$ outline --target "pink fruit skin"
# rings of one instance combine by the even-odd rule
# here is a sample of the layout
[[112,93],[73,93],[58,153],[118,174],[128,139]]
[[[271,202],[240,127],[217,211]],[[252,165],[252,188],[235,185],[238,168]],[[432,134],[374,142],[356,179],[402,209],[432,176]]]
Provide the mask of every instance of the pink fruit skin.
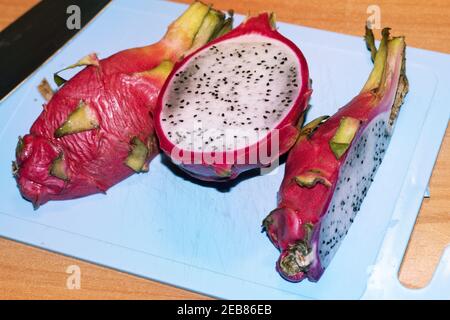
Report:
[[[318,250],[320,246],[319,240],[320,222],[328,207],[334,193],[340,169],[346,160],[348,153],[346,153],[338,160],[329,146],[329,142],[335,134],[343,117],[350,117],[358,119],[362,122],[352,142],[356,142],[364,130],[377,115],[390,111],[395,99],[401,71],[403,52],[397,51],[395,56],[388,56],[388,67],[391,71],[385,81],[387,89],[381,97],[372,91],[362,92],[319,127],[311,137],[301,136],[289,153],[285,170],[285,175],[278,194],[279,199],[278,206],[269,216],[264,225],[268,236],[272,242],[281,252],[280,257],[276,265],[277,270],[287,281],[298,282],[306,278],[312,281],[317,281],[323,273],[324,269],[320,262]],[[314,255],[314,259],[307,272],[300,272],[294,275],[288,275],[280,268],[280,262],[288,253],[288,249],[300,240],[305,239],[306,233],[304,226],[308,223],[314,225],[310,243]],[[295,177],[313,168],[320,169],[327,180],[332,183],[330,188],[318,182],[313,188],[300,187],[295,181]]]
[[[147,165],[158,152],[152,116],[158,95],[165,80],[165,76],[143,76],[136,73],[148,71],[157,66],[164,60],[175,62],[191,47],[192,39],[185,34],[174,36],[169,27],[168,35],[157,43],[144,47],[125,50],[98,62],[98,66],[92,65],[85,68],[62,86],[44,107],[42,112],[30,129],[30,133],[24,136],[22,152],[16,154],[18,170],[15,175],[22,196],[37,207],[51,200],[64,200],[77,198],[105,191],[136,172],[123,163],[130,153],[130,140],[136,137],[149,146],[149,153],[146,161]],[[82,99],[96,114],[99,121],[99,128],[65,136],[61,138],[55,138],[54,133],[64,122],[72,111],[77,107]],[[55,158],[63,152],[67,174],[69,179],[65,181],[49,174],[49,168]]]
[[[20,169],[17,174],[17,182],[23,196],[38,206],[50,200],[63,200],[76,198],[104,191],[131,175],[135,172],[123,164],[130,151],[130,141],[135,135],[145,142],[151,139],[154,133],[152,120],[150,116],[162,83],[164,79],[153,79],[132,75],[136,72],[150,69],[157,66],[163,56],[161,46],[155,46],[154,53],[146,57],[140,56],[139,64],[132,56],[134,51],[126,51],[101,61],[99,67],[89,66],[76,75],[62,87],[44,107],[43,111],[24,138],[24,151],[16,158]],[[54,133],[82,100],[94,109],[100,122],[100,128],[58,138],[54,138]],[[49,174],[49,168],[52,162],[62,151],[64,155],[70,180],[66,182]],[[157,153],[157,145],[148,158],[148,163]]]
[[[309,74],[307,62],[299,48],[291,41],[280,34],[271,26],[269,13],[263,13],[257,16],[249,18],[244,22],[230,32],[200,48],[176,64],[163,87],[160,95],[158,99],[155,115],[155,128],[159,139],[160,147],[182,169],[192,176],[201,180],[208,181],[227,181],[235,178],[240,174],[245,171],[270,165],[270,163],[263,164],[259,160],[251,164],[244,161],[230,163],[210,162],[203,160],[210,157],[216,153],[213,152],[206,156],[204,153],[190,152],[188,156],[189,161],[183,158],[184,154],[182,149],[179,153],[172,151],[176,150],[175,146],[166,136],[162,128],[161,115],[164,104],[164,94],[175,75],[190,59],[194,55],[198,52],[225,40],[248,34],[258,34],[281,41],[291,48],[298,58],[301,71],[299,76],[302,80],[299,96],[294,103],[294,107],[282,122],[275,128],[279,130],[279,143],[280,149],[277,155],[273,157],[274,160],[289,150],[295,142],[298,135],[298,130],[297,125],[300,117],[306,108],[312,91],[310,87]],[[230,152],[224,152],[216,158],[223,159],[237,159],[238,155],[248,157],[249,154],[259,154],[259,150],[267,150],[265,144],[259,143],[247,147],[243,150],[237,150]],[[269,144],[271,140],[272,136],[269,132],[266,139]],[[193,159],[200,159],[200,161],[193,163]],[[174,157],[174,154],[179,154],[179,157]],[[225,174],[220,174],[223,172],[228,172]]]

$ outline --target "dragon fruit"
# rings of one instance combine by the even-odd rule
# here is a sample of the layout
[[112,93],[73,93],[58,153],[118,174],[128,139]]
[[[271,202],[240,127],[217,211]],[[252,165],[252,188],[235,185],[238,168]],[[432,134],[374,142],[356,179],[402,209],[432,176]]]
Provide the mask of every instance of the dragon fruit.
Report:
[[324,117],[318,118],[304,127],[296,143],[288,157],[284,179],[280,188],[278,208],[271,212],[263,222],[263,226],[272,242],[282,252],[276,266],[278,271],[286,280],[297,282],[307,278],[311,281],[317,281],[321,276],[335,254],[341,242],[347,233],[367,193],[388,146],[394,123],[408,89],[408,83],[405,73],[405,42],[403,37],[391,38],[387,28],[382,31],[382,41],[377,51],[372,31],[367,28],[365,39],[374,59],[374,67],[366,84],[360,93],[330,118]]
[[60,85],[65,84],[53,95],[47,95],[50,100],[44,107],[42,112],[30,129],[30,133],[19,139],[16,151],[16,160],[13,164],[13,172],[23,197],[30,201],[37,207],[51,200],[59,200],[72,199],[106,191],[110,187],[135,173],[147,171],[150,160],[158,153],[158,149],[152,117],[157,97],[163,84],[173,67],[174,63],[195,46],[201,46],[219,34],[229,31],[231,24],[230,20],[225,21],[225,15],[200,2],[195,2],[175,21],[171,24],[162,40],[152,45],[123,51],[103,60],[99,60],[95,54],[89,55],[70,67],[88,66],[66,83],[61,76],[55,74],[55,82]]
[[236,178],[242,172],[250,169],[270,166],[294,144],[299,133],[297,125],[307,105],[311,93],[307,63],[302,53],[296,45],[276,31],[274,14],[264,13],[257,16],[249,18],[239,26],[227,34],[209,43],[177,63],[165,84],[158,99],[155,121],[155,125],[161,148],[174,162],[191,175],[204,181],[224,181]]

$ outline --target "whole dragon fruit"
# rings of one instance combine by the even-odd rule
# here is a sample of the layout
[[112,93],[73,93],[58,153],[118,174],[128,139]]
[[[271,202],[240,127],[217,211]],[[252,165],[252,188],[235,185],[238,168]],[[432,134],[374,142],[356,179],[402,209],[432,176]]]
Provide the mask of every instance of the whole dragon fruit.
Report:
[[374,67],[368,80],[361,92],[331,118],[323,117],[316,119],[304,127],[297,142],[290,152],[286,166],[285,176],[280,189],[278,207],[264,220],[263,225],[271,241],[282,252],[277,264],[277,270],[287,280],[297,282],[307,277],[310,281],[317,281],[329,264],[346,234],[356,215],[387,149],[395,120],[408,89],[408,83],[405,73],[405,42],[403,37],[390,38],[388,29],[383,29],[381,45],[376,50],[372,31],[367,29],[365,38],[374,60]]
[[[135,173],[147,171],[149,162],[158,152],[152,117],[157,97],[164,82],[176,62],[189,51],[203,45],[217,35],[230,30],[231,18],[225,22],[225,15],[200,2],[195,2],[175,21],[171,24],[162,40],[152,45],[123,51],[103,60],[98,60],[95,54],[91,54],[70,67],[87,66],[55,93],[31,128],[30,133],[19,139],[16,151],[16,160],[13,164],[13,172],[22,195],[37,207],[51,200],[61,200],[77,198],[105,191],[115,184]],[[55,80],[59,85],[65,81],[59,76],[55,74]]]
[[269,166],[295,143],[298,133],[297,125],[306,107],[311,93],[307,63],[302,53],[295,44],[276,31],[273,14],[264,13],[254,17],[250,17],[239,26],[224,36],[209,43],[177,63],[165,84],[158,99],[155,123],[161,149],[179,166],[193,176],[203,180],[218,181],[230,180],[238,176],[241,172],[255,168]]

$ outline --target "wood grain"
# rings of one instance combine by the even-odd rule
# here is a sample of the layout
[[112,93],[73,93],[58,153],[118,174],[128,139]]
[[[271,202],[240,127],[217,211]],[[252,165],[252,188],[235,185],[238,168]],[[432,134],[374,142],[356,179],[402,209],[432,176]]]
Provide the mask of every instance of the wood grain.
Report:
[[[7,299],[182,299],[196,299],[204,297],[194,293],[137,277],[0,238],[0,298]],[[450,243],[450,131],[448,128],[430,183],[431,198],[424,200],[400,273],[400,279],[407,286],[417,288],[426,285],[444,248]],[[361,36],[362,27],[367,17],[366,9],[374,2],[359,0],[337,0],[333,1],[315,0],[304,1],[294,0],[213,0],[215,7],[222,9],[233,9],[239,13],[256,13],[262,11],[276,11],[278,20],[337,32]],[[446,0],[398,0],[394,1],[378,0],[374,3],[381,8],[381,22],[383,26],[391,26],[396,34],[404,34],[410,46],[450,53],[450,2]],[[0,0],[0,31],[38,1],[37,0]],[[82,275],[81,290],[69,290],[66,286],[68,275],[65,270],[71,265],[80,265]],[[187,3],[191,0],[180,0]]]
[[0,0],[0,30],[3,30],[7,26],[23,14],[33,6],[39,2],[38,0],[20,0],[16,1],[8,0]]
[[[161,299],[206,299],[203,296],[159,283],[154,281],[147,280],[116,271],[91,264],[14,242],[0,239],[0,298],[39,299]],[[68,289],[67,282],[71,273],[66,273],[68,267],[74,265],[79,266],[81,273],[80,289]]]

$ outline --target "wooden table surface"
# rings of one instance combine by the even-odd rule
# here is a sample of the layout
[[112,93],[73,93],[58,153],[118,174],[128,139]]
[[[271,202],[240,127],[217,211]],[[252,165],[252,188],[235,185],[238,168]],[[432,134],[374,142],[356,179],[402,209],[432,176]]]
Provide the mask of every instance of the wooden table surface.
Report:
[[[197,294],[133,276],[0,238],[0,299],[125,299],[197,299],[206,298]],[[260,11],[276,11],[278,20],[328,30],[355,35],[361,35],[363,25],[368,15],[366,11],[369,5],[376,4],[381,8],[381,25],[392,27],[395,35],[406,35],[408,45],[416,47],[450,53],[450,0],[379,0],[375,1],[355,0],[337,0],[333,1],[311,0],[211,0],[215,7],[226,10],[232,8],[239,13],[256,13]],[[425,286],[429,280],[444,248],[450,243],[450,129],[448,129],[430,182],[431,198],[424,200],[400,273],[400,280],[407,286],[416,288]],[[0,0],[0,31],[35,4],[39,0]],[[65,270],[72,265],[78,265],[81,270],[81,290],[69,290],[66,286],[68,275]],[[181,0],[189,4],[190,0]]]

